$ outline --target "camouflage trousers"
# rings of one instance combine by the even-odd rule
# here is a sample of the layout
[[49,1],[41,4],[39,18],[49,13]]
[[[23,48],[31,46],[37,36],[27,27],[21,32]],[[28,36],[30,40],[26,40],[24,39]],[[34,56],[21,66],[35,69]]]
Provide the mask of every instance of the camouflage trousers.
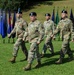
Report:
[[62,47],[60,53],[60,58],[64,58],[65,54],[67,53],[70,58],[73,57],[73,54],[70,48],[70,40],[68,39],[63,39]]
[[36,42],[32,42],[34,43],[31,43],[29,52],[28,53],[28,63],[31,64],[32,64],[32,63],[35,57],[37,60],[38,61],[42,60],[40,58],[39,50],[39,46]]
[[49,49],[51,53],[54,53],[54,50],[52,42],[52,38],[48,36],[47,36],[45,40],[45,42],[42,50],[42,54],[45,54],[47,50],[47,47]]
[[14,45],[13,52],[13,56],[17,56],[19,48],[19,46],[21,46],[23,53],[27,56],[28,56],[27,47],[26,49],[25,42],[21,39],[23,38],[18,38],[15,43]]

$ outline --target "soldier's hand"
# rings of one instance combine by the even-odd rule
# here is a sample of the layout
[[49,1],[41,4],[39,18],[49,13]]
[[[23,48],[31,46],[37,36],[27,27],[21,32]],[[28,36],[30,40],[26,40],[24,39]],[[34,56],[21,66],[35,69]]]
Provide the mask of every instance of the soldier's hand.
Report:
[[38,40],[37,44],[39,45],[40,43]]
[[72,39],[72,42],[74,42],[74,39]]
[[26,38],[21,39],[24,41],[25,39]]
[[12,37],[10,36],[12,35],[8,34],[8,38]]
[[51,38],[55,37],[53,36],[55,35],[51,35]]

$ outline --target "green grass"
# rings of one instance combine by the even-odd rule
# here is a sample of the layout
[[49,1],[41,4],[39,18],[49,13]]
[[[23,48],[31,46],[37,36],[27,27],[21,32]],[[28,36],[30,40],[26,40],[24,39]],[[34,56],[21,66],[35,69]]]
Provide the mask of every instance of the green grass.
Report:
[[[74,61],[68,62],[67,61],[67,56],[68,58],[67,54],[64,61],[64,64],[58,65],[55,64],[55,62],[59,57],[59,53],[57,52],[59,52],[61,47],[62,41],[53,41],[54,48],[55,54],[55,56],[51,56],[49,51],[47,51],[47,53],[46,57],[42,58],[42,67],[38,69],[34,69],[34,67],[33,67],[36,63],[36,59],[33,63],[32,66],[32,70],[31,71],[27,71],[27,72],[22,70],[23,67],[27,65],[27,61],[21,62],[19,61],[22,59],[24,59],[24,55],[21,50],[21,49],[19,50],[18,55],[16,61],[16,63],[14,64],[10,64],[12,63],[8,62],[11,57],[12,57],[13,46],[14,45],[10,43],[10,44],[6,41],[8,41],[7,37],[6,40],[5,38],[6,42],[4,45],[2,42],[2,38],[0,38],[0,75],[74,75]],[[67,8],[68,12],[70,12],[70,8],[73,8],[74,0],[67,0],[65,1],[53,1],[53,4],[51,5],[40,4],[35,6],[30,10],[26,12],[26,10],[23,14],[23,18],[28,22],[30,21],[29,18],[28,14],[32,11],[34,11],[38,13],[38,18],[43,24],[43,22],[45,19],[44,14],[48,12],[51,13],[52,13],[52,11],[55,5],[55,7],[56,11],[58,6],[59,8],[59,16],[61,11],[64,7]],[[44,42],[43,41],[40,45],[40,54],[43,46],[43,44]],[[71,48],[74,52],[74,43],[71,42]],[[29,51],[29,49],[30,45],[27,43],[26,45]],[[74,12],[74,9],[73,10]]]
[[[32,7],[29,11],[25,11],[25,9],[24,8],[23,17],[27,22],[30,22],[30,19],[29,19],[29,13],[33,11],[37,12],[38,16],[37,16],[38,18],[41,22],[44,22],[45,19],[45,16],[44,15],[45,15],[45,13],[48,13],[49,12],[50,14],[52,14],[54,6],[55,7],[55,14],[57,10],[58,9],[58,12],[59,12],[59,18],[61,16],[61,12],[65,8],[68,11],[68,16],[70,16],[70,10],[71,10],[71,7],[73,9],[73,13],[74,13],[74,0],[62,0],[62,1],[47,1],[43,3],[39,3],[39,4]],[[52,3],[52,5],[49,4],[51,2]],[[60,7],[58,8],[58,7]],[[56,15],[56,14],[55,15]]]
[[[2,43],[2,39],[0,38],[1,39],[0,42],[0,75],[32,75],[30,74],[35,75],[74,75],[74,61],[68,62],[67,60],[68,56],[66,55],[65,59],[63,64],[59,65],[56,65],[55,62],[59,57],[59,53],[57,52],[59,52],[61,47],[62,41],[53,41],[54,48],[55,54],[54,56],[51,56],[49,50],[47,50],[47,54],[46,57],[42,58],[42,67],[38,69],[34,69],[34,65],[36,64],[36,60],[35,59],[32,65],[32,70],[30,71],[25,72],[27,71],[23,71],[23,69],[22,68],[27,65],[27,61],[20,62],[21,59],[24,59],[24,55],[21,50],[22,49],[19,50],[18,55],[16,61],[16,63],[14,64],[10,64],[12,63],[8,62],[11,57],[12,57],[13,45],[12,43],[8,44],[7,41],[7,37],[6,39],[6,43],[4,44]],[[40,54],[43,46],[44,40],[40,45]],[[74,52],[74,44],[73,46],[74,43],[71,42],[71,48]],[[27,43],[26,45],[29,51],[29,49],[30,45]]]
[[[58,9],[58,12],[59,12],[59,18],[61,16],[61,12],[65,8],[68,11],[68,16],[70,17],[70,10],[71,10],[71,7],[73,9],[73,12],[74,12],[74,0],[64,0],[64,1],[46,1],[45,3],[41,3],[32,7],[29,11],[25,11],[25,8],[23,13],[23,17],[27,22],[30,22],[30,19],[29,19],[29,13],[33,11],[37,12],[38,15],[37,16],[39,20],[42,22],[44,22],[45,19],[45,16],[44,15],[45,15],[45,13],[48,13],[49,12],[50,14],[52,14],[54,6],[55,7],[55,14],[57,10]],[[52,5],[49,5],[50,2],[52,3]],[[60,7],[58,8],[58,7]],[[56,15],[56,14],[55,15]]]

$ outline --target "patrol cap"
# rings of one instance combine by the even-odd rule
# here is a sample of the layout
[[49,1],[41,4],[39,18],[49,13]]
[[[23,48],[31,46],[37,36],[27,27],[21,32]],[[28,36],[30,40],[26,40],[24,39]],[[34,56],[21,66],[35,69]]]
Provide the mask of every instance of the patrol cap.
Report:
[[31,16],[37,16],[36,12],[32,12],[28,15]]
[[50,13],[46,13],[45,16],[51,16]]
[[62,10],[61,14],[62,13],[68,14],[67,13],[67,11],[66,10]]

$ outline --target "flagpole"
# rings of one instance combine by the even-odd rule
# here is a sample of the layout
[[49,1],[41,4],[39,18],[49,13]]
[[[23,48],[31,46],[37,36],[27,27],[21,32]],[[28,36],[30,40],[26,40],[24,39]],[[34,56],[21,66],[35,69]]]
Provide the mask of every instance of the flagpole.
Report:
[[10,43],[10,38],[8,38],[8,43]]
[[15,43],[15,39],[13,37],[13,42],[11,43]]
[[[14,29],[16,18],[16,14],[14,10],[13,20],[12,27],[12,31]],[[13,41],[11,42],[14,43],[15,42],[15,38],[14,40],[15,36],[15,33],[11,36]],[[20,10],[20,8],[18,8],[18,13]]]
[[[60,41],[60,33],[58,34],[59,38],[58,36],[58,41]],[[58,6],[57,12],[59,12],[59,8]],[[58,14],[59,16],[59,13]]]
[[5,43],[5,39],[3,39],[3,43]]

